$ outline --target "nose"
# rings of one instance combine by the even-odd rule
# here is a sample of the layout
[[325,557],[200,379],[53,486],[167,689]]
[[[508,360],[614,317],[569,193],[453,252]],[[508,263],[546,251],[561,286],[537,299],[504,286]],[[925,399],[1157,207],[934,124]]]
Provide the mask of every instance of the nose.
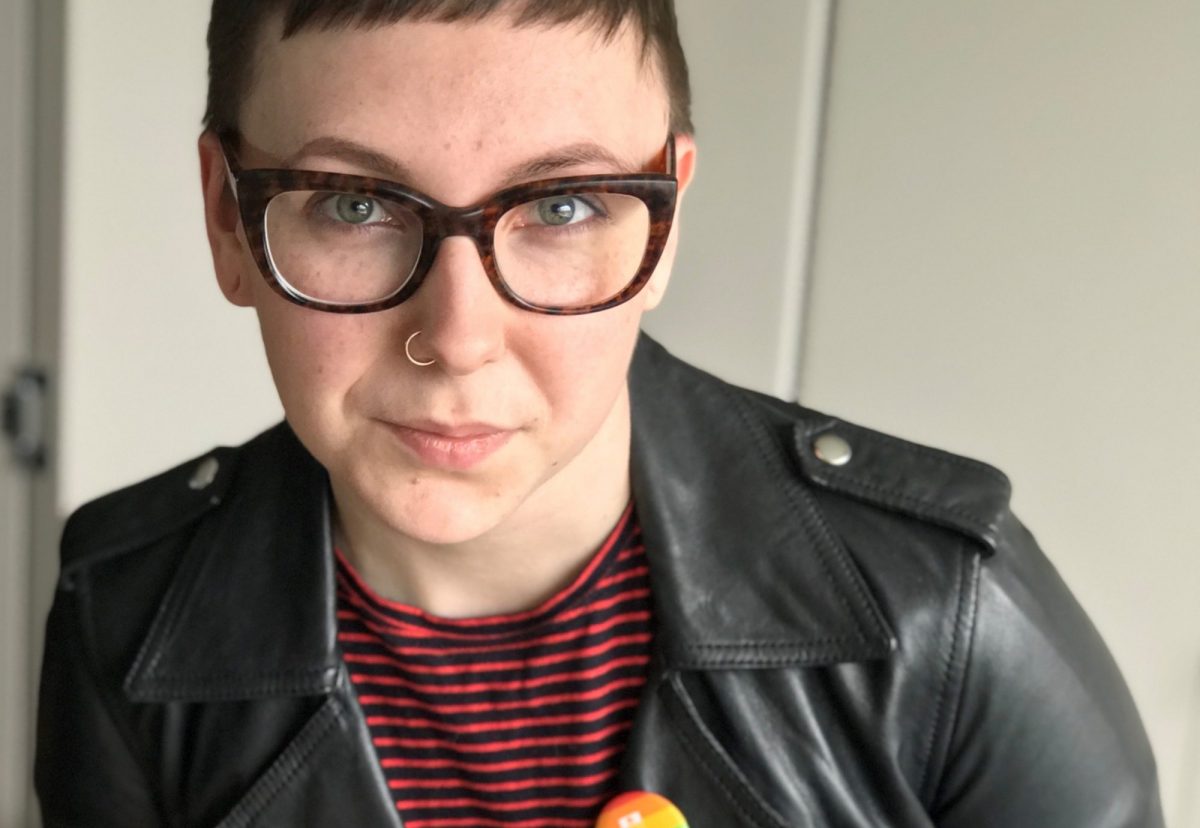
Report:
[[500,297],[489,281],[476,245],[468,238],[452,237],[443,241],[430,270],[419,290],[406,304],[415,305],[417,329],[422,331],[418,356],[422,359],[436,359],[438,368],[453,375],[466,375],[500,358],[506,348],[506,322],[512,314],[519,312]]

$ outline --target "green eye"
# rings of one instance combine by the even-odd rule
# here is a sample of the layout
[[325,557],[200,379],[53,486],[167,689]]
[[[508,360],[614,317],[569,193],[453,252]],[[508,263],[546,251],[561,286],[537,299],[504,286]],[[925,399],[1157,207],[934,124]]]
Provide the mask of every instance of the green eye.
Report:
[[352,195],[343,195],[336,198],[335,207],[336,215],[341,221],[351,224],[363,224],[369,222],[375,216],[378,206],[374,200]]
[[563,198],[546,199],[538,203],[537,207],[538,219],[544,224],[550,226],[564,226],[573,223],[579,213],[586,213],[586,206],[584,211],[579,210],[580,200],[574,197],[561,197]]

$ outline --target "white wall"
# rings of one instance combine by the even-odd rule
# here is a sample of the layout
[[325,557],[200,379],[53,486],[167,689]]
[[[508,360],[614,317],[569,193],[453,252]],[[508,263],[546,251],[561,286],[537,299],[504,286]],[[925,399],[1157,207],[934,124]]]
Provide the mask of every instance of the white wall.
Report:
[[206,86],[205,32],[210,0],[70,0],[67,11],[66,154],[63,309],[61,448],[58,457],[60,503],[64,512],[120,484],[135,481],[219,444],[240,442],[281,416],[251,313],[227,306],[216,287],[204,232],[195,141],[199,133]]
[[683,42],[689,56],[694,93],[694,116],[700,148],[698,174],[681,211],[682,242],[666,302],[646,318],[644,327],[680,355],[721,376],[765,392],[788,396],[794,388],[799,351],[804,272],[807,261],[815,169],[820,136],[821,98],[831,2],[827,0],[793,0],[756,4],[750,15],[746,5],[725,0],[683,0],[676,3]]
[[1195,517],[1200,498],[1200,3],[1165,0],[1055,0],[1051,2],[924,0],[915,3],[839,3],[826,152],[801,392],[802,400],[867,424],[994,461],[1015,479],[1015,504],[1107,638],[1135,692],[1159,758],[1165,803],[1178,828],[1200,826],[1200,802],[1184,803],[1200,789],[1200,526]]

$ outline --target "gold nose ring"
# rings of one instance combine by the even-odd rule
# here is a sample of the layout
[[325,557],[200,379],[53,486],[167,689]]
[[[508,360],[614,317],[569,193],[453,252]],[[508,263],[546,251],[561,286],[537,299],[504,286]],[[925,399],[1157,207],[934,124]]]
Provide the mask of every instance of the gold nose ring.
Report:
[[414,339],[422,333],[418,330],[408,337],[405,346],[405,352],[408,359],[414,366],[423,367],[427,367],[433,365],[437,359],[431,359],[427,361],[420,361],[414,357],[411,351],[411,344]]

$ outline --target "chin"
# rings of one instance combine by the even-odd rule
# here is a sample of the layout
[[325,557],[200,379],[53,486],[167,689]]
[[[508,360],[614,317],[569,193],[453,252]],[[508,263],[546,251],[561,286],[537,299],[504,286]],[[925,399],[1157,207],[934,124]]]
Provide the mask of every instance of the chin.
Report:
[[408,475],[392,485],[356,487],[355,494],[381,528],[403,538],[425,544],[449,546],[471,542],[487,534],[503,523],[519,507],[520,499],[495,488],[490,489],[476,481],[446,479]]

